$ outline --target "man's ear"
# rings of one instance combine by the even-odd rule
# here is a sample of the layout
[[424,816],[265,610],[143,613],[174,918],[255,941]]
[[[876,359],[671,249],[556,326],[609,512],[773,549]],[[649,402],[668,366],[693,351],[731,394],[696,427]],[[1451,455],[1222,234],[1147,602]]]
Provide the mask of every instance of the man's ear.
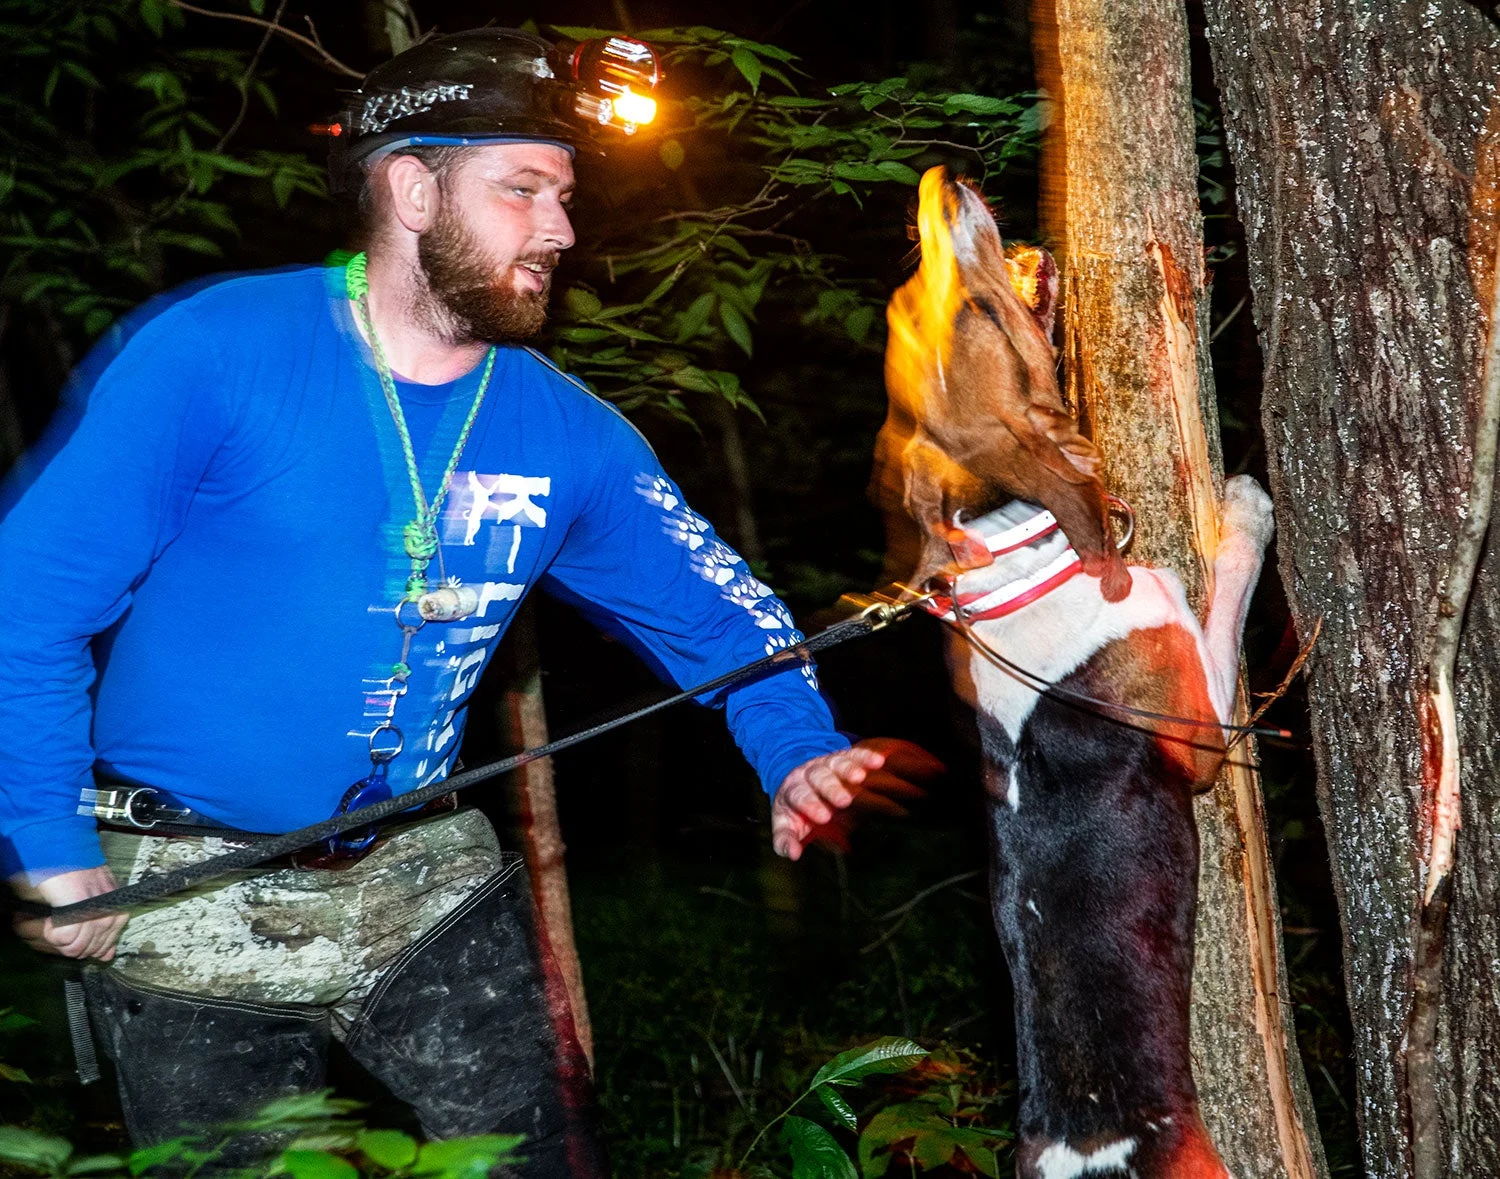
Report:
[[441,195],[436,175],[421,161],[414,156],[398,154],[384,162],[381,180],[391,202],[392,211],[402,226],[412,233],[421,234],[431,227],[437,215]]
[[1050,343],[1054,327],[1059,281],[1057,265],[1051,254],[1045,248],[1034,246],[1012,246],[1007,251],[1006,263],[1013,289],[1030,311]]

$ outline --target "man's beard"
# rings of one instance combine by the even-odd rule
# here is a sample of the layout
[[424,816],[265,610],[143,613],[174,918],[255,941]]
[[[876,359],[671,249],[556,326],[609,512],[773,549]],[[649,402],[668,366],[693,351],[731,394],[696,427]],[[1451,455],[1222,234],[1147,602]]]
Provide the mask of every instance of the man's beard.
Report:
[[[442,207],[432,227],[418,238],[418,263],[426,282],[437,326],[454,342],[508,343],[529,339],[537,334],[545,322],[551,282],[550,272],[544,277],[541,291],[518,291],[512,284],[508,273],[499,276],[479,240],[449,207]],[[519,257],[513,263],[534,262],[555,266],[557,252]]]

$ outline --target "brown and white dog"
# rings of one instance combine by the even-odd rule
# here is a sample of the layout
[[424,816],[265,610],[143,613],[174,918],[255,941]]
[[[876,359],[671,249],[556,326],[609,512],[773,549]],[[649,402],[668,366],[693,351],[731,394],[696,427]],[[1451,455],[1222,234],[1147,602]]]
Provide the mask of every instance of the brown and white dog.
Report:
[[[1226,1173],[1201,1119],[1189,1059],[1189,1004],[1198,855],[1191,796],[1209,784],[1222,757],[1235,694],[1244,615],[1272,529],[1270,501],[1255,481],[1241,476],[1226,484],[1209,615],[1200,627],[1173,572],[1115,564],[1097,481],[1085,469],[1095,456],[1050,394],[1050,343],[1005,278],[1005,256],[992,216],[978,196],[935,169],[921,184],[922,263],[950,267],[946,276],[922,272],[891,301],[892,415],[880,447],[886,485],[904,487],[901,508],[919,528],[915,576],[927,577],[951,548],[959,559],[953,599],[1001,602],[997,616],[950,629],[949,664],[957,690],[974,709],[983,750],[992,846],[991,908],[1014,982],[1021,1103],[1017,1159],[1021,1179],[1224,1177]],[[1031,527],[1045,504],[1062,526],[1021,545],[993,541]],[[1070,541],[1089,576],[1045,577],[1068,564]],[[1005,660],[1058,688],[1043,695]],[[929,318],[938,306],[954,318],[952,329]],[[1053,585],[1039,597],[1009,587]],[[1182,720],[1145,718],[1109,704]]]

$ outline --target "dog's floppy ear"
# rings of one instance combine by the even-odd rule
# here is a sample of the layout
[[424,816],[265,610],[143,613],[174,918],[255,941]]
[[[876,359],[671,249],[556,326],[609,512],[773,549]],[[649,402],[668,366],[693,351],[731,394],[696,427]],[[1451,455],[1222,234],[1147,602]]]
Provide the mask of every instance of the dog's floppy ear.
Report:
[[1059,277],[1057,265],[1050,252],[1040,246],[1022,246],[1012,245],[1006,249],[1006,265],[1012,288],[1023,303],[1030,311],[1048,341],[1052,342],[1059,286]]

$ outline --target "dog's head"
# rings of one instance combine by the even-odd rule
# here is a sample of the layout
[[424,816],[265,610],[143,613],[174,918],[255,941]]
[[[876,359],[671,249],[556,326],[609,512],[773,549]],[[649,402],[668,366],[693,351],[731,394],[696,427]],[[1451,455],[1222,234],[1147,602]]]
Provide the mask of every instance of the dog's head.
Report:
[[1057,286],[1056,266],[1046,251],[1034,248],[1007,254],[990,210],[977,192],[937,166],[922,177],[917,221],[922,259],[916,274],[890,299],[886,371],[890,411],[877,443],[874,496],[888,516],[892,566],[909,572],[915,586],[946,566],[972,567],[989,561],[981,540],[962,525],[1010,497],[1040,503],[1054,513],[1089,574],[1103,578],[1104,597],[1115,601],[1129,594],[1129,577],[1111,539],[1097,451],[1077,430],[1062,401],[1055,374],[1055,355],[1050,336]]

